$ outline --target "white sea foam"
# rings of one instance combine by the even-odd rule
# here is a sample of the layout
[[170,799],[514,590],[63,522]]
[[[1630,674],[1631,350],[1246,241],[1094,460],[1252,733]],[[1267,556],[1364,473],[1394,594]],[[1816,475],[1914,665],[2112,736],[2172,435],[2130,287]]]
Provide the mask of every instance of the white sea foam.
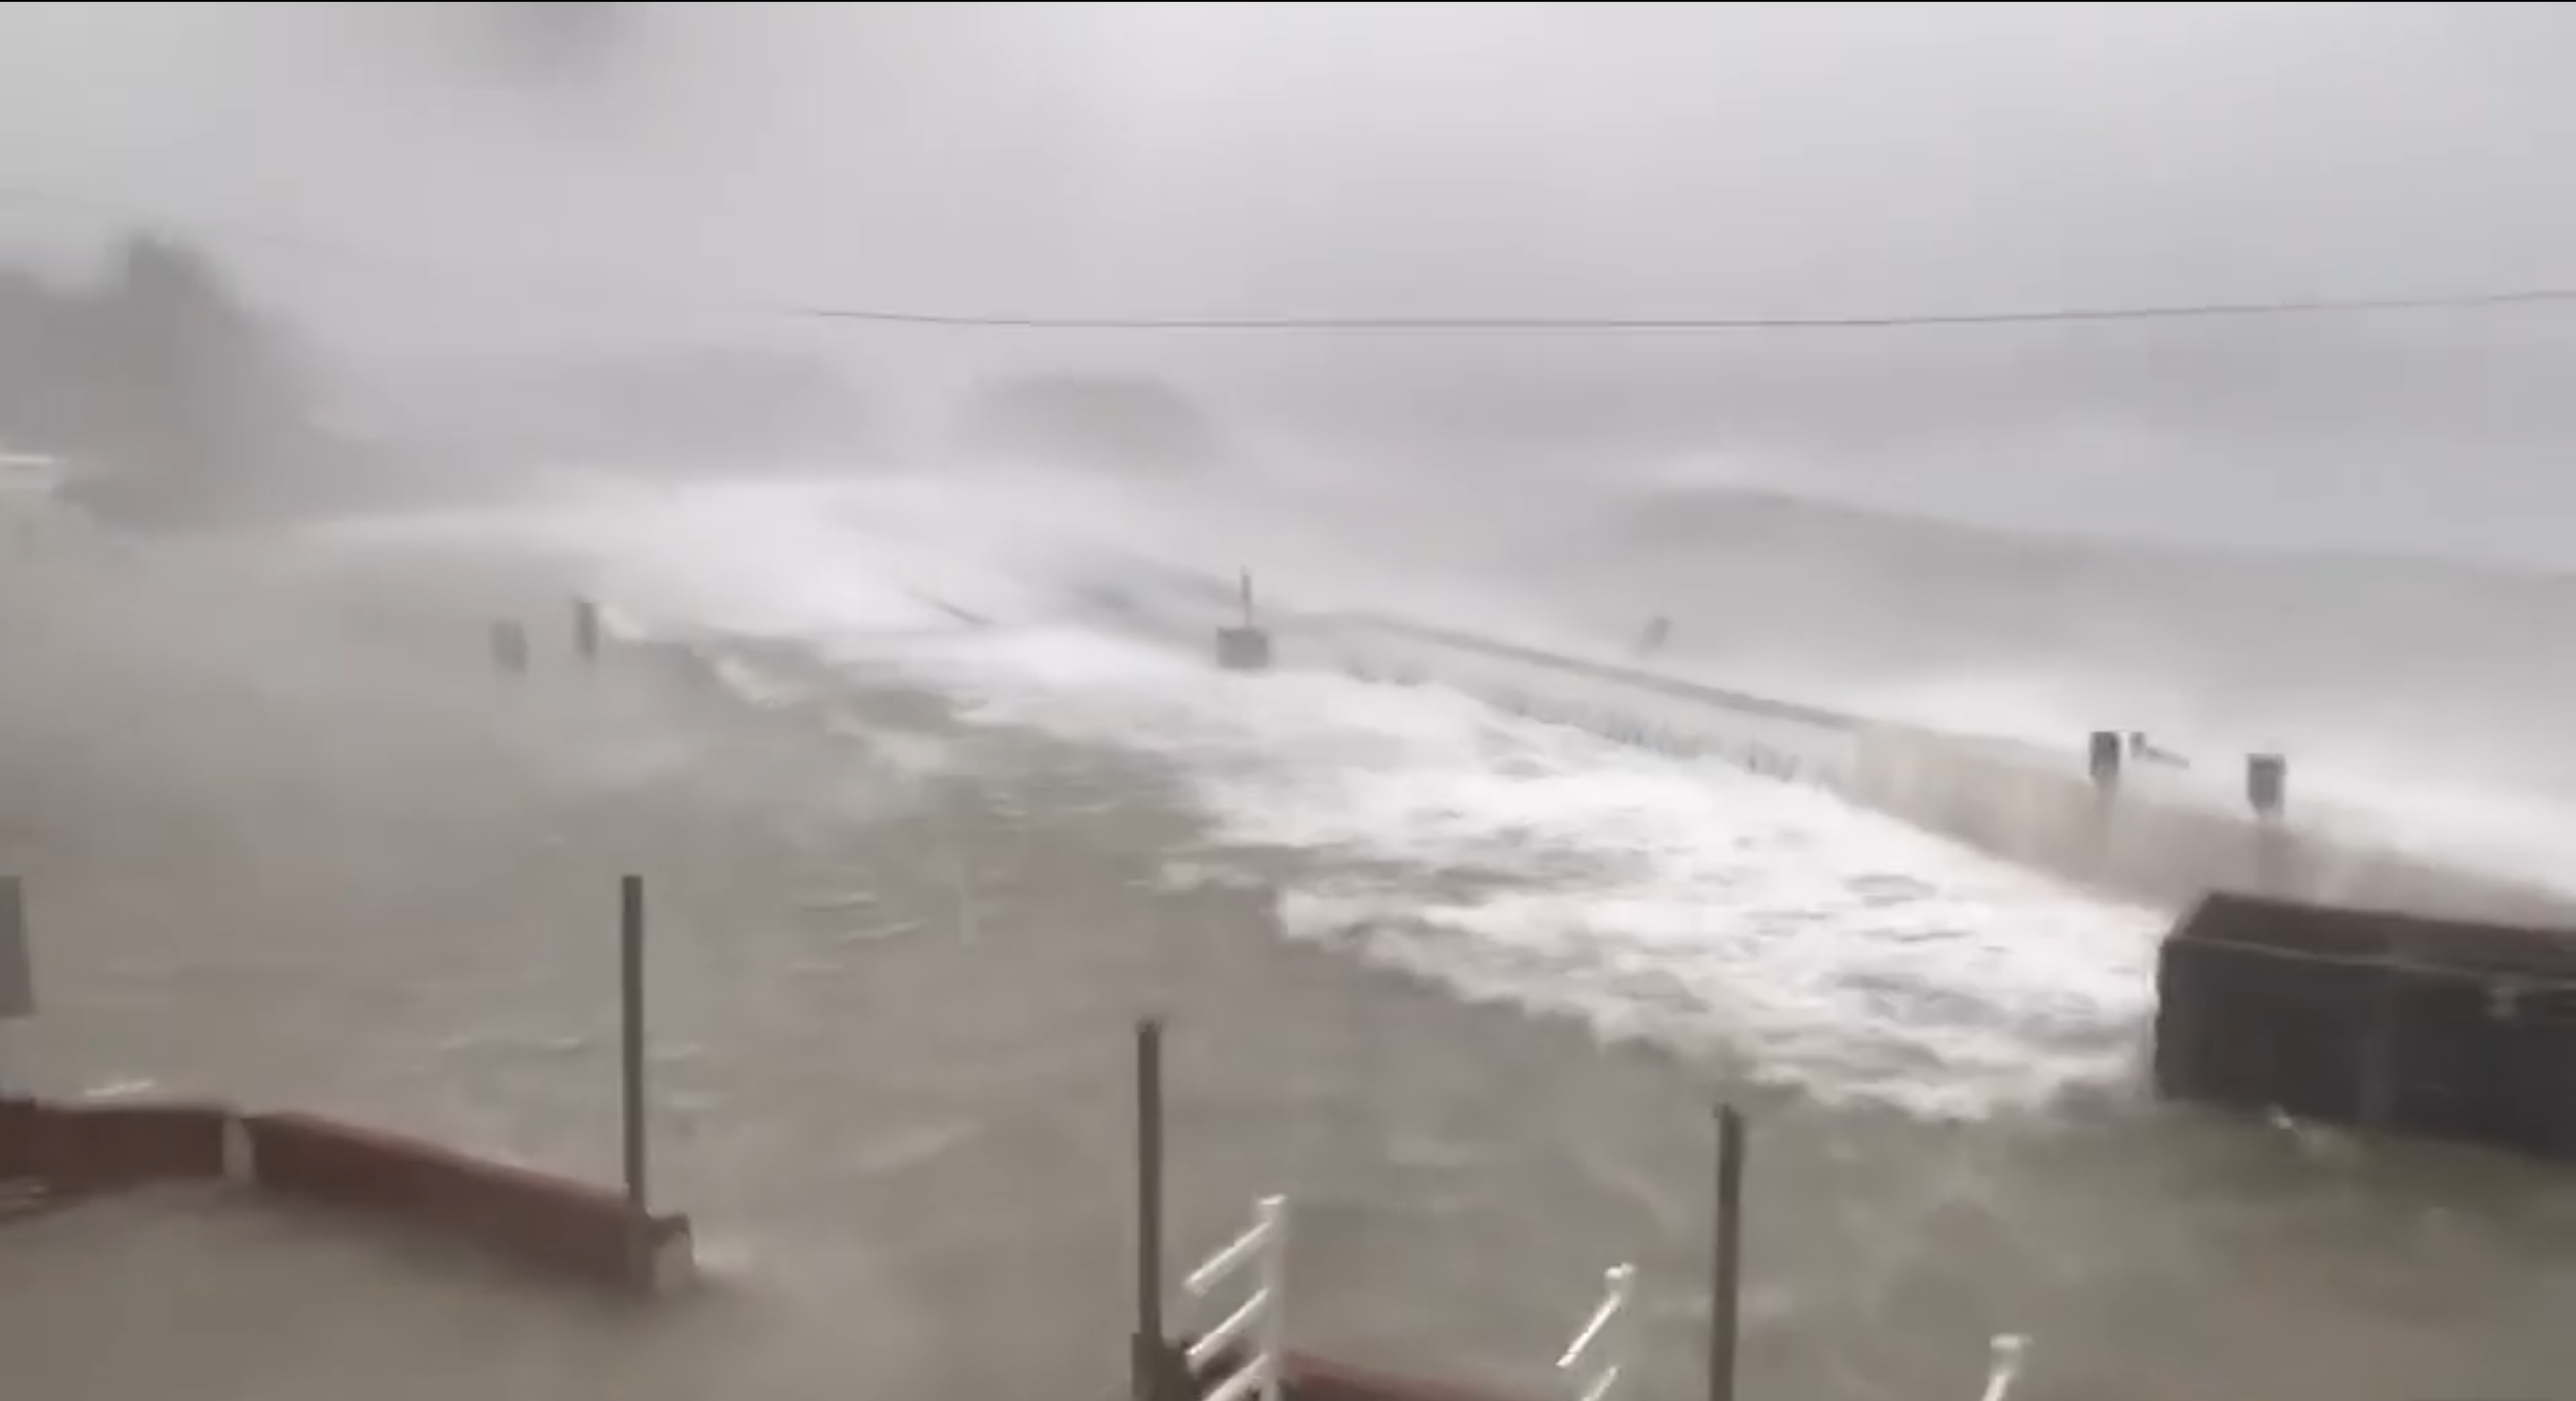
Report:
[[1586,1017],[1605,1032],[1732,1051],[1821,1095],[1870,1097],[1937,1114],[1974,1114],[2127,1078],[2152,1001],[2153,946],[2164,920],[2152,912],[2103,905],[1807,789],[1755,778],[1722,764],[1679,762],[1606,743],[1575,730],[1506,717],[1445,688],[1375,686],[1322,675],[1238,678],[1165,654],[1075,633],[976,638],[918,662],[976,701],[980,717],[1155,753],[1174,762],[1211,818],[1213,841],[1343,855],[1281,895],[1282,924],[1295,936],[1335,941],[1474,994]]
[[[507,543],[572,559],[606,599],[646,623],[798,638],[833,663],[898,668],[955,694],[972,722],[1029,727],[1156,756],[1208,818],[1208,849],[1173,854],[1205,875],[1253,846],[1305,852],[1278,908],[1292,936],[1337,942],[1474,994],[1586,1017],[1606,1032],[1727,1051],[1822,1096],[1867,1096],[1935,1114],[1974,1114],[2127,1079],[2149,1011],[2157,915],[2093,901],[1806,789],[1618,747],[1562,727],[1511,718],[1445,688],[1375,686],[1323,675],[1226,676],[1194,657],[1086,628],[1063,596],[1082,551],[1124,544],[1117,521],[1043,494],[906,479],[639,489],[588,487],[494,519],[407,523],[402,536]],[[960,607],[999,624],[963,625]]]

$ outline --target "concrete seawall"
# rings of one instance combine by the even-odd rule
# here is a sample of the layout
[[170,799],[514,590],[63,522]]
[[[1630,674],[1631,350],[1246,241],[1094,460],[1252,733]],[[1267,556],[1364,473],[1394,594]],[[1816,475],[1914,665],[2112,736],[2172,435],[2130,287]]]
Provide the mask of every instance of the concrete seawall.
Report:
[[2311,903],[2515,923],[2563,923],[2576,903],[2573,897],[2355,839],[2302,822],[2295,811],[2271,823],[2219,805],[2205,789],[2125,781],[2117,795],[2104,793],[2070,763],[2052,763],[2014,746],[1898,726],[1878,726],[1868,732],[1851,794],[1856,801],[1990,853],[2123,898],[2178,909],[2215,890]]
[[1822,786],[1932,833],[2117,898],[2178,909],[2211,890],[2465,918],[2562,923],[2576,910],[2576,898],[2346,838],[2300,818],[2294,796],[2282,821],[2258,822],[2247,809],[2238,768],[2224,778],[2134,766],[2114,793],[2097,788],[2086,769],[2083,734],[2070,735],[2063,751],[1914,727],[1719,688],[1632,666],[1539,649],[1386,614],[1335,613],[1272,620],[1280,666],[1335,670],[1373,680],[1431,682],[1460,690],[1507,709],[1674,754],[1722,759],[1770,776]]

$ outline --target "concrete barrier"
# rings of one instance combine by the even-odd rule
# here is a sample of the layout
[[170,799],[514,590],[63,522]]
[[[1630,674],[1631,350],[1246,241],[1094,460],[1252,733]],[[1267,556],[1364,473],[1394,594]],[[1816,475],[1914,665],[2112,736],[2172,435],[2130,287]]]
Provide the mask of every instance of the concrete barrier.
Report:
[[119,1191],[161,1182],[220,1179],[226,1173],[226,1135],[231,1113],[222,1106],[191,1104],[66,1104],[23,1098],[0,1099],[0,1180],[33,1184],[54,1197],[75,1197]]
[[266,1192],[364,1212],[434,1235],[463,1240],[510,1258],[600,1285],[648,1293],[666,1291],[686,1282],[691,1268],[691,1228],[685,1216],[633,1213],[622,1193],[570,1179],[466,1155],[432,1143],[301,1114],[267,1114],[240,1120],[249,1144],[252,1179]]
[[1720,760],[1768,777],[1817,785],[1934,834],[2113,897],[2180,910],[2212,889],[2500,921],[2576,921],[2576,897],[2384,848],[2293,820],[2285,805],[2286,765],[2277,755],[2247,755],[2242,782],[2153,763],[2121,764],[2117,731],[2070,735],[2064,750],[1932,730],[1758,696],[1632,667],[1555,653],[1380,613],[1300,615],[1274,622],[1280,666],[1335,670],[1372,680],[1441,683],[1505,710],[1679,757]]
[[[621,1189],[611,1189],[457,1152],[434,1143],[302,1113],[248,1114],[214,1104],[78,1104],[0,1095],[0,1201],[60,1199],[172,1181],[226,1178],[260,1191],[359,1211],[579,1280],[632,1292],[657,1293],[678,1287],[694,1276],[692,1229],[686,1216],[649,1211],[645,1001],[645,899],[641,876],[627,875],[619,883]],[[0,881],[0,931],[24,936],[17,880]]]
[[1280,665],[1333,670],[1364,679],[1439,683],[1526,718],[1568,725],[1616,742],[1678,757],[1718,760],[1769,777],[1836,788],[1849,785],[1866,722],[1834,711],[1764,698],[1629,667],[1565,656],[1374,613],[1302,617],[1277,626]]
[[1285,1394],[1289,1401],[1500,1401],[1494,1394],[1445,1383],[1369,1370],[1317,1357],[1291,1353],[1285,1368]]
[[461,1241],[511,1260],[587,1283],[635,1293],[670,1292],[693,1277],[692,1232],[686,1216],[633,1213],[621,1192],[463,1154],[432,1143],[302,1114],[241,1115],[215,1104],[73,1104],[0,1098],[0,1183],[20,1184],[51,1200],[73,1199],[175,1182],[226,1180],[263,1193],[351,1210],[429,1235]]
[[2576,918],[2576,899],[2554,891],[2465,869],[2285,821],[2264,821],[2225,806],[2204,787],[2132,768],[2110,789],[2096,784],[2070,751],[2064,762],[2024,746],[1884,724],[1865,733],[1846,791],[1854,801],[2001,858],[2125,899],[2181,910],[2213,890],[2322,904],[2409,911],[2494,922],[2547,923]]
[[[1514,1401],[1489,1392],[1455,1384],[1383,1372],[1292,1350],[1283,1356],[1283,1391],[1286,1401]],[[1238,1352],[1221,1353],[1212,1366],[1195,1375],[1182,1368],[1182,1395],[1202,1401],[1213,1395],[1222,1378],[1238,1374],[1242,1359]]]
[[2576,931],[2362,911],[2217,892],[2202,900],[2172,929],[2160,953],[2154,1075],[2158,1092],[2168,1097],[2378,1131],[2473,1142],[2546,1157],[2576,1160]]

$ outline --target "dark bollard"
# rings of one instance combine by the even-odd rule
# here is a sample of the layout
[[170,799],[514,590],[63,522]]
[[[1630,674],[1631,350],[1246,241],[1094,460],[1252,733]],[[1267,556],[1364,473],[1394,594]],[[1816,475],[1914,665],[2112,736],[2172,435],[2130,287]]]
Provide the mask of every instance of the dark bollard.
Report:
[[573,632],[576,651],[585,662],[595,661],[599,653],[601,634],[599,610],[595,602],[586,598],[576,598],[573,602]]
[[1230,671],[1255,672],[1268,670],[1272,664],[1272,641],[1266,632],[1256,628],[1221,628],[1217,637],[1217,660],[1222,669]]
[[529,662],[529,644],[525,628],[517,622],[505,621],[493,624],[490,636],[491,653],[495,667],[507,675],[518,676],[527,673]]
[[2278,819],[2282,814],[2285,803],[2286,759],[2279,754],[2255,754],[2248,757],[2246,772],[2246,791],[2250,806],[2257,816],[2266,819]]
[[2097,787],[2107,791],[2117,786],[2121,772],[2123,742],[2119,733],[2111,731],[2095,731],[2090,735],[2089,752],[2089,770],[2092,781]]
[[1671,624],[1668,617],[1658,615],[1650,620],[1632,649],[1633,654],[1640,659],[1654,655],[1664,647],[1670,636]]
[[1273,650],[1271,635],[1257,624],[1252,581],[1247,569],[1240,577],[1241,624],[1237,626],[1219,628],[1216,640],[1217,660],[1221,670],[1255,672],[1268,670],[1272,666]]

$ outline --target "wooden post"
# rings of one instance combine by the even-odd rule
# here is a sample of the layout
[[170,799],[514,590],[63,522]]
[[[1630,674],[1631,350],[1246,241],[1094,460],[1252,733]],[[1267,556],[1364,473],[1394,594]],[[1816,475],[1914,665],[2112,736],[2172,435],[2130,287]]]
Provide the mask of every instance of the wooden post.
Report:
[[1722,1104],[1716,1110],[1718,1141],[1716,1209],[1712,1265],[1712,1290],[1707,1382],[1709,1401],[1734,1401],[1740,1305],[1740,1270],[1743,1241],[1741,1210],[1742,1181],[1745,1157],[1745,1126],[1741,1115],[1732,1105]]
[[600,618],[597,603],[587,598],[576,598],[573,602],[573,631],[577,653],[586,662],[595,661],[599,652],[600,638]]
[[648,1156],[645,1047],[644,895],[641,875],[629,874],[621,878],[621,1066],[623,1153],[623,1176],[629,1212],[639,1236],[649,1212]]
[[490,648],[495,666],[506,675],[524,675],[529,666],[529,647],[525,627],[514,621],[501,621],[493,624],[490,633]]
[[1248,568],[1240,570],[1239,581],[1239,589],[1242,618],[1241,625],[1247,629],[1255,626],[1255,604],[1252,577]]
[[36,1011],[32,961],[25,911],[23,882],[19,876],[0,876],[0,1021],[32,1017]]
[[[22,879],[16,875],[0,876],[0,1024],[36,1014],[31,953],[29,949]],[[11,1069],[0,1057],[0,1097],[8,1094]]]
[[1135,1043],[1136,1183],[1136,1326],[1131,1342],[1131,1401],[1166,1401],[1164,1380],[1169,1374],[1163,1315],[1163,1134],[1161,1022],[1151,1018],[1137,1023]]

